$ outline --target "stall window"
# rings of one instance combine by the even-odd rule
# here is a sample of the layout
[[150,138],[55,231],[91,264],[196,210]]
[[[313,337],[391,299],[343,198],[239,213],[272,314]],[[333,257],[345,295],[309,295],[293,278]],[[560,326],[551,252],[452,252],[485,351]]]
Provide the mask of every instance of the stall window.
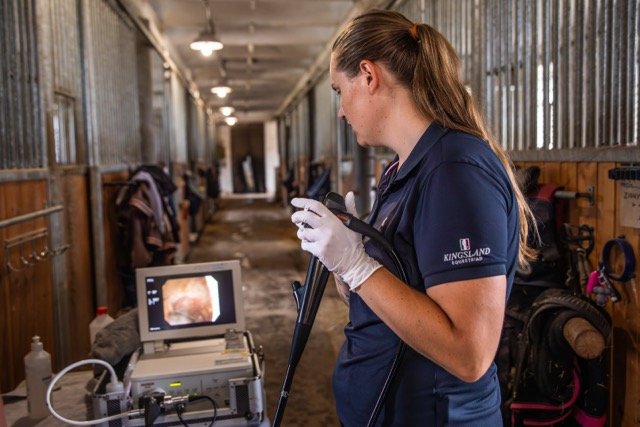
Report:
[[75,112],[75,98],[60,94],[55,94],[52,119],[55,151],[55,160],[57,164],[74,164],[78,163],[77,154],[76,131]]

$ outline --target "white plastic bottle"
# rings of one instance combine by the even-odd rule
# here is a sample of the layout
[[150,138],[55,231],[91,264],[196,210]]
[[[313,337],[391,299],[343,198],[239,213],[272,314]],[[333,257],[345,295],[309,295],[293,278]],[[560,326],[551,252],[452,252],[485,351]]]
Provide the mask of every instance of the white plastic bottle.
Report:
[[97,333],[102,329],[115,320],[108,314],[108,308],[104,306],[97,307],[96,316],[89,324],[90,340],[91,345],[93,345]]
[[31,350],[24,358],[27,392],[28,414],[29,418],[34,419],[39,419],[44,418],[50,414],[46,404],[46,391],[50,382],[52,377],[51,360],[50,354],[43,349],[43,344],[40,340],[39,336],[32,337]]

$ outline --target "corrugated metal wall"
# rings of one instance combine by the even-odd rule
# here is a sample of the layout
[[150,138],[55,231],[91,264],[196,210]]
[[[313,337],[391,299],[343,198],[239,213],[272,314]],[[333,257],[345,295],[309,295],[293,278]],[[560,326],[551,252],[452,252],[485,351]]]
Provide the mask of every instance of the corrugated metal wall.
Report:
[[0,169],[11,169],[44,167],[46,161],[42,131],[42,113],[37,75],[38,70],[37,63],[35,5],[34,0],[0,0]]
[[94,146],[94,154],[93,165],[107,165],[139,162],[141,157],[136,62],[136,37],[133,26],[104,1],[84,0],[86,28],[88,32],[85,36],[85,56],[91,75],[88,80],[93,123],[93,131],[88,143]]
[[638,0],[414,0],[402,3],[397,9],[412,19],[428,23],[439,29],[451,42],[463,60],[463,74],[470,88],[482,106],[494,133],[509,151],[612,147],[637,147],[640,128],[639,115],[639,33]]
[[[46,45],[45,49],[49,48],[49,55],[45,55],[41,59],[40,67],[41,79],[45,79],[45,74],[50,75],[51,87],[43,88],[43,99],[45,99],[45,110],[52,109],[53,135],[54,146],[52,152],[53,157],[57,163],[71,164],[75,163],[82,164],[86,163],[83,134],[82,83],[82,77],[81,42],[80,38],[78,4],[77,0],[53,0],[47,3],[48,27],[42,23],[45,40],[41,40],[39,44]],[[48,98],[53,95],[53,99]]]
[[168,83],[171,72],[164,67],[164,62],[158,53],[154,51],[151,57],[153,88],[153,116],[155,128],[155,147],[157,160],[169,165],[171,161],[170,152],[170,103],[171,99],[170,94],[170,87]]
[[50,0],[51,24],[51,35],[53,39],[50,44],[52,48],[52,65],[54,90],[76,98],[80,97],[82,93],[81,82],[82,84],[81,71],[80,42],[78,11],[77,0]]

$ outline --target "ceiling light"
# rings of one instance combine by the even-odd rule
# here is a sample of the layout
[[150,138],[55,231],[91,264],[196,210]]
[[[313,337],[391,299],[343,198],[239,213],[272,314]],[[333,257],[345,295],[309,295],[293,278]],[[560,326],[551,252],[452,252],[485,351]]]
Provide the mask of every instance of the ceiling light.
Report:
[[212,88],[211,87],[211,92],[216,95],[220,98],[225,98],[232,90],[229,86],[222,84],[224,85],[219,85]]
[[208,0],[203,0],[205,8],[208,28],[202,31],[199,35],[190,45],[191,49],[200,51],[201,54],[206,57],[211,56],[212,53],[223,48],[223,44],[216,38],[215,34],[214,25],[209,6]]
[[233,116],[228,116],[230,117],[225,117],[225,119],[224,119],[227,125],[232,126],[236,124],[238,120],[237,118]]
[[190,45],[191,49],[200,51],[202,55],[207,57],[211,55],[215,51],[219,50],[223,48],[223,44],[218,40],[213,32],[209,30],[204,30]]
[[222,106],[224,107],[220,107],[219,110],[224,116],[230,116],[235,110],[236,109],[230,106]]

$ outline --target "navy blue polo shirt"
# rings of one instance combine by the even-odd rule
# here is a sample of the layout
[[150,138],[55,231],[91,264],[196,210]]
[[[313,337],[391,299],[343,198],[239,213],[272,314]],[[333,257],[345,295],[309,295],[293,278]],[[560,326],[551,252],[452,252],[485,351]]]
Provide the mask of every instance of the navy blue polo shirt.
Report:
[[[368,221],[381,231],[392,244],[402,263],[411,287],[424,291],[430,287],[449,282],[500,275],[506,275],[508,279],[507,296],[511,289],[516,268],[519,236],[519,225],[517,203],[506,171],[487,143],[474,136],[446,129],[433,122],[425,132],[402,167],[397,171],[397,161],[391,164],[379,182],[378,194]],[[435,426],[439,425],[474,426],[498,426],[502,424],[500,413],[500,389],[494,364],[476,383],[466,383],[407,347],[377,424],[381,426]],[[400,340],[369,308],[355,292],[350,295],[349,322],[345,328],[346,340],[339,354],[333,377],[333,382],[338,414],[343,425],[349,427],[361,427],[366,425],[390,368]],[[366,240],[366,252],[399,277],[399,273],[390,256],[375,242]]]

